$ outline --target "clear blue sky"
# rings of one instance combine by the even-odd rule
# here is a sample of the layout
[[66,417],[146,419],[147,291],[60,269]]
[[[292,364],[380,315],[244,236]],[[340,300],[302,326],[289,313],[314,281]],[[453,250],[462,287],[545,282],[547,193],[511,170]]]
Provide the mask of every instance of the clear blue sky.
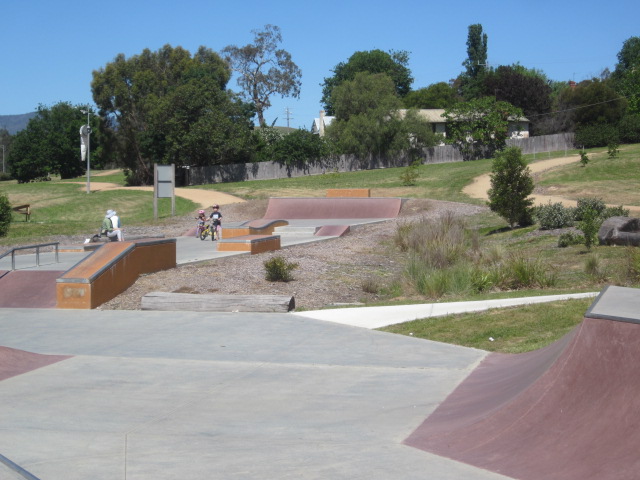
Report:
[[[290,126],[309,128],[320,110],[321,84],[337,63],[347,60],[354,52],[374,49],[409,51],[414,90],[456,77],[463,69],[469,24],[481,23],[488,38],[488,60],[493,67],[518,62],[526,67],[543,70],[552,80],[579,81],[599,75],[603,68],[614,69],[622,43],[631,36],[640,36],[640,0],[582,1],[566,0],[552,1],[442,0],[294,1],[137,0],[100,2],[57,0],[5,0],[2,5],[0,83],[0,115],[20,114],[34,111],[39,103],[49,106],[66,100],[74,104],[93,104],[90,87],[93,71],[104,66],[120,53],[130,57],[147,48],[155,51],[165,44],[183,47],[193,53],[201,44],[217,52],[231,44],[241,46],[253,41],[252,30],[271,24],[281,27],[284,48],[302,70],[302,91],[299,99],[274,97],[266,116],[267,122],[286,127],[285,107],[292,111]],[[238,90],[234,77],[228,87]]]

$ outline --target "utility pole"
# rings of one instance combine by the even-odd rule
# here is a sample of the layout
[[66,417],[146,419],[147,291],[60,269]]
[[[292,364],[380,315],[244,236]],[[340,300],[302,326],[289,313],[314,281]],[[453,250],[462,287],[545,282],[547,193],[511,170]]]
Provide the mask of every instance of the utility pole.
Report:
[[87,124],[81,127],[80,132],[81,138],[86,138],[86,155],[87,163],[86,170],[87,178],[86,189],[86,193],[89,194],[91,190],[90,189],[90,136],[91,132],[90,121],[90,111],[88,106],[86,110],[82,109],[80,110],[84,115],[86,112],[87,118]]
[[287,122],[287,126],[289,129],[290,125],[290,119],[294,117],[291,116],[292,112],[288,106],[287,108],[286,106],[285,111]]

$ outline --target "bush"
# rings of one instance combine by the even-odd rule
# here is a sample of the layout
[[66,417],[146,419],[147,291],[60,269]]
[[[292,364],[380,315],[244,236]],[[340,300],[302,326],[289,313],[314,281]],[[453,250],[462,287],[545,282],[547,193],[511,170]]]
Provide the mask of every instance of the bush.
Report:
[[569,227],[573,225],[573,221],[574,213],[573,209],[564,207],[561,203],[553,203],[549,202],[548,204],[539,206],[534,209],[534,215],[538,222],[541,230],[548,230]]
[[630,114],[623,117],[620,122],[618,126],[619,135],[621,143],[640,143],[640,114]]
[[608,150],[608,157],[611,158],[617,158],[619,151],[619,144],[614,141],[610,141],[607,146]]
[[593,211],[599,216],[603,216],[606,209],[606,205],[602,199],[594,197],[583,197],[577,199],[577,206],[574,212],[574,220],[579,221],[583,220],[587,211]]
[[573,232],[568,232],[560,235],[558,239],[558,247],[565,248],[569,246],[576,245],[584,244],[584,236],[578,234]]
[[580,152],[580,162],[583,167],[586,167],[590,160],[586,152],[584,150]]
[[401,181],[403,186],[415,186],[417,180],[419,176],[419,172],[418,170],[421,163],[420,161],[414,161],[403,170],[400,176]]
[[8,181],[13,179],[10,173],[6,172],[0,172],[0,181]]
[[12,218],[12,210],[7,195],[3,193],[0,193],[0,237],[5,237],[8,233],[9,229]]
[[625,209],[622,205],[615,207],[606,207],[602,214],[602,218],[605,219],[618,216],[627,217],[630,215],[630,209]]
[[264,262],[264,264],[266,271],[266,280],[271,281],[275,281],[288,282],[293,280],[292,271],[298,267],[297,263],[288,262],[283,256],[276,256]]
[[581,126],[576,129],[574,140],[574,145],[586,148],[604,147],[611,143],[619,143],[619,136],[616,127],[607,123],[600,123],[598,124],[594,124]]
[[533,201],[529,196],[533,192],[534,186],[530,171],[523,157],[520,149],[516,147],[510,147],[497,154],[493,162],[491,178],[491,187],[488,193],[490,209],[504,218],[513,229],[516,224],[523,226],[531,224],[532,220],[531,214]]
[[597,234],[602,222],[602,218],[595,209],[586,209],[582,214],[582,220],[579,222],[578,227],[582,232],[584,236],[584,243],[589,251],[593,245],[597,243]]
[[496,273],[500,279],[501,288],[515,289],[519,289],[535,287],[541,287],[541,288],[553,286],[557,283],[557,277],[543,262],[538,259],[531,259],[518,255],[514,255],[509,257]]

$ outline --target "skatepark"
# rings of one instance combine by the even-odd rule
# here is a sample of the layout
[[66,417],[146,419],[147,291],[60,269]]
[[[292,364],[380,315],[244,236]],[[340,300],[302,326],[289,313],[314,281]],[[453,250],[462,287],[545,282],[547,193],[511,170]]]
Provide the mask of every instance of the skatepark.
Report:
[[[633,366],[639,351],[640,298],[634,288],[608,287],[594,301],[581,324],[566,337],[544,349],[520,355],[505,355],[375,331],[381,318],[363,309],[289,313],[227,313],[75,310],[32,305],[0,308],[0,469],[0,478],[57,479],[291,478],[444,479],[635,478],[638,467],[636,414],[639,394]],[[432,304],[383,312],[386,324],[450,312],[491,308],[486,302],[458,302],[447,307]],[[176,239],[176,263],[214,260],[213,244],[186,237]],[[312,219],[316,227],[353,225],[383,218],[344,218],[345,213],[334,213],[334,218]],[[73,266],[89,253],[60,253],[60,264]],[[302,235],[294,241],[320,241],[330,238]],[[34,268],[44,278],[53,266]]]

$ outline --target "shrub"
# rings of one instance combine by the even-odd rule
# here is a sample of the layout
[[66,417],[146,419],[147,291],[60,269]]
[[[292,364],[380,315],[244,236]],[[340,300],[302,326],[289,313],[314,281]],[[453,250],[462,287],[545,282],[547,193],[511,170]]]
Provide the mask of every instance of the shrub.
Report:
[[615,158],[618,156],[619,150],[619,144],[615,141],[610,141],[607,146],[608,150],[608,157],[611,158]]
[[361,286],[364,292],[377,295],[380,292],[381,288],[377,279],[376,278],[368,277],[362,281]]
[[568,232],[560,235],[558,239],[558,247],[563,248],[573,245],[577,245],[584,244],[584,236],[578,234],[573,232]]
[[584,236],[584,243],[588,250],[597,242],[597,234],[602,222],[602,218],[595,209],[585,209],[582,214],[582,220],[579,222],[578,227],[582,232]]
[[606,206],[603,200],[599,198],[593,197],[583,197],[577,199],[577,206],[574,212],[574,220],[579,221],[583,220],[585,215],[585,211],[591,210],[595,212],[598,216],[602,216],[606,208]]
[[621,143],[640,143],[640,114],[629,114],[624,116],[618,124],[618,129]]
[[530,171],[523,157],[520,149],[516,147],[510,147],[497,154],[493,162],[491,178],[491,187],[488,192],[490,209],[504,218],[513,229],[516,224],[523,226],[531,224],[531,213],[533,200],[529,197],[533,190],[534,186]]
[[5,237],[8,233],[9,229],[12,218],[12,210],[8,198],[6,194],[0,192],[0,237]]
[[264,262],[264,264],[266,271],[266,280],[271,281],[275,281],[288,282],[293,280],[292,271],[298,267],[297,263],[288,262],[283,256],[276,256]]
[[586,167],[590,160],[586,152],[584,150],[580,152],[580,162],[583,167]]
[[415,186],[417,180],[419,176],[419,172],[418,170],[421,163],[420,161],[414,161],[403,170],[400,176],[401,181],[403,186]]
[[534,214],[542,230],[548,230],[573,226],[573,220],[574,214],[573,209],[564,207],[561,202],[555,203],[550,202],[546,205],[542,205],[535,208]]
[[0,181],[8,181],[13,179],[10,173],[6,172],[0,172]]
[[622,205],[615,207],[606,207],[602,215],[603,219],[619,216],[628,217],[630,214],[630,209],[625,209]]
[[618,132],[615,126],[607,123],[594,124],[581,126],[576,129],[574,140],[575,145],[587,148],[603,147],[613,142],[619,143]]

